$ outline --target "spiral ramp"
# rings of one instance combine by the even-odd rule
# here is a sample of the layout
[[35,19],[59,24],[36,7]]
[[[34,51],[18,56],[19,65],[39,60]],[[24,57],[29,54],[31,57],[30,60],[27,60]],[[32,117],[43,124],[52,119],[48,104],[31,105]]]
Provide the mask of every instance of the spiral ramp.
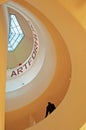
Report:
[[[85,46],[86,39],[85,24],[85,20],[86,2],[78,0],[74,1],[67,1],[65,2],[61,0],[47,1],[44,0],[43,2],[40,0],[37,1],[33,0],[34,1],[27,0],[23,1],[19,0],[12,1],[23,7],[23,11],[25,9],[30,12],[40,21],[44,28],[40,30],[38,34],[39,38],[39,51],[38,56],[39,60],[34,62],[36,66],[42,64],[40,68],[37,72],[35,77],[26,85],[14,91],[6,92],[6,105],[4,105],[4,100],[5,80],[5,71],[2,70],[6,70],[6,51],[7,45],[2,45],[3,53],[1,48],[0,54],[5,58],[1,58],[1,62],[4,66],[0,65],[0,69],[1,81],[0,86],[3,86],[0,93],[2,97],[1,100],[2,100],[1,112],[0,112],[2,116],[0,129],[3,130],[4,128],[4,106],[6,106],[5,111],[6,111],[5,118],[5,129],[8,130],[37,130],[42,129],[42,130],[46,129],[55,130],[59,129],[60,130],[79,130],[84,123],[85,125],[86,119],[86,96],[85,92],[86,88],[85,89],[86,82],[85,77],[86,67],[85,69],[86,63],[85,58],[86,54],[85,52],[86,44]],[[4,22],[4,13],[3,8],[6,1],[1,1],[0,11],[0,15],[2,19],[0,24],[0,40],[5,43],[7,39],[3,37],[6,33],[6,27],[7,23]],[[44,120],[45,112],[45,108],[48,101],[51,101],[55,103],[57,108],[54,112],[45,119]],[[45,28],[47,32],[43,35],[46,39],[47,47],[45,43],[41,46],[42,41],[40,41],[42,36],[40,31]],[[23,89],[29,88],[26,86],[30,86],[30,92]],[[28,98],[27,93],[32,95]],[[5,33],[1,33],[1,29]],[[40,59],[42,60],[44,61],[40,63]],[[42,88],[43,85],[46,88]],[[82,129],[86,129],[84,126]],[[40,55],[43,56],[44,57],[40,57]],[[33,85],[28,85],[31,83]],[[34,88],[34,86],[37,87],[38,88]],[[35,71],[36,73],[37,67]],[[47,34],[48,31],[48,36]],[[33,68],[34,64],[32,67]]]

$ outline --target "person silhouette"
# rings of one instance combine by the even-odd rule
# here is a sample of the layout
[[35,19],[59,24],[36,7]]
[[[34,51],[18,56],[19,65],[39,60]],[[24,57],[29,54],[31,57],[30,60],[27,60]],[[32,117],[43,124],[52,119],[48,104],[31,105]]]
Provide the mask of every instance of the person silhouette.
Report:
[[46,113],[45,117],[49,116],[47,115],[53,112],[56,108],[56,107],[53,103],[49,102],[48,103],[48,104],[46,108]]

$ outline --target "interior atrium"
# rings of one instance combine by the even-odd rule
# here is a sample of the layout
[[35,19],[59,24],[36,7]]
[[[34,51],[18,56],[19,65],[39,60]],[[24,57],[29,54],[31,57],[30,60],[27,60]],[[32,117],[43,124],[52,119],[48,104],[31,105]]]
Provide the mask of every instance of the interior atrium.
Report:
[[[86,0],[65,0],[67,1],[59,0],[43,0],[45,1],[37,0],[4,0],[0,0],[0,41],[1,45],[0,52],[1,57],[0,60],[0,74],[1,78],[0,87],[0,98],[1,102],[0,107],[0,130],[86,130],[86,81],[85,77],[86,73],[86,62],[85,58],[86,54]],[[45,118],[46,114],[46,109],[48,102],[54,103],[56,107],[54,111]]]

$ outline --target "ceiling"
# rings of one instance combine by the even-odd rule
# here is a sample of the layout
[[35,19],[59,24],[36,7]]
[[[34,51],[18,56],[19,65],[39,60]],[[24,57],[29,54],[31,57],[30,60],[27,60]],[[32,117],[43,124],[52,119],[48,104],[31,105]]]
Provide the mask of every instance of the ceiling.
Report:
[[[11,69],[16,67],[20,65],[18,64],[20,64],[24,63],[31,53],[32,52],[33,44],[32,33],[30,28],[26,19],[14,9],[13,9],[10,7],[7,8],[8,14],[8,16],[10,19],[9,15],[14,14],[16,17],[24,33],[24,37],[21,41],[17,47],[14,51],[8,51],[7,58],[7,69]],[[10,24],[10,20],[9,18],[9,22]]]

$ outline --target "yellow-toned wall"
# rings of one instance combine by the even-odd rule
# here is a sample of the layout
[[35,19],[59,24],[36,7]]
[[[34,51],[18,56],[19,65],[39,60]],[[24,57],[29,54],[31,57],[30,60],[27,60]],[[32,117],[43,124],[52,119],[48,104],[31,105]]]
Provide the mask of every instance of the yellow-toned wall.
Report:
[[0,5],[0,130],[4,130],[4,119],[5,105],[5,92],[6,78],[6,62],[7,60],[6,61],[7,57],[7,35],[6,22],[5,17],[4,13],[5,15],[3,7]]
[[0,4],[2,4],[8,1],[9,0],[0,0]]
[[[86,46],[86,33],[84,29],[79,23],[77,19],[75,19],[73,15],[71,15],[69,11],[62,5],[56,0],[45,0],[42,2],[41,0],[35,1],[37,0],[29,1],[31,0],[26,0],[29,2],[33,5],[45,15],[55,26],[58,29],[65,41],[67,46],[70,53],[72,65],[72,75],[70,87],[67,93],[67,94],[62,102],[58,107],[55,112],[46,119],[35,126],[29,129],[30,130],[38,130],[42,129],[42,130],[46,129],[53,130],[78,130],[86,120],[86,81],[85,77],[86,73],[86,59],[85,61],[86,53],[85,54]],[[20,1],[19,2],[20,4]]]
[[[31,128],[28,129],[31,130],[42,130],[46,129],[53,130],[78,130],[86,120],[86,104],[85,106],[86,98],[86,82],[85,78],[86,70],[86,59],[85,61],[86,53],[85,54],[86,46],[86,33],[84,29],[78,22],[69,12],[70,11],[66,11],[62,5],[56,0],[52,1],[54,0],[45,0],[42,2],[41,0],[35,1],[37,0],[30,1],[28,0],[28,2],[29,2],[41,11],[54,25],[59,31],[64,39],[68,48],[70,54],[72,66],[72,75],[70,87],[64,99],[61,104],[57,107],[56,111],[46,119],[39,123],[35,126]],[[19,3],[23,4],[24,3],[20,1],[22,0],[18,0]],[[22,115],[23,110],[22,112],[18,115]],[[27,8],[27,3],[26,6]]]

